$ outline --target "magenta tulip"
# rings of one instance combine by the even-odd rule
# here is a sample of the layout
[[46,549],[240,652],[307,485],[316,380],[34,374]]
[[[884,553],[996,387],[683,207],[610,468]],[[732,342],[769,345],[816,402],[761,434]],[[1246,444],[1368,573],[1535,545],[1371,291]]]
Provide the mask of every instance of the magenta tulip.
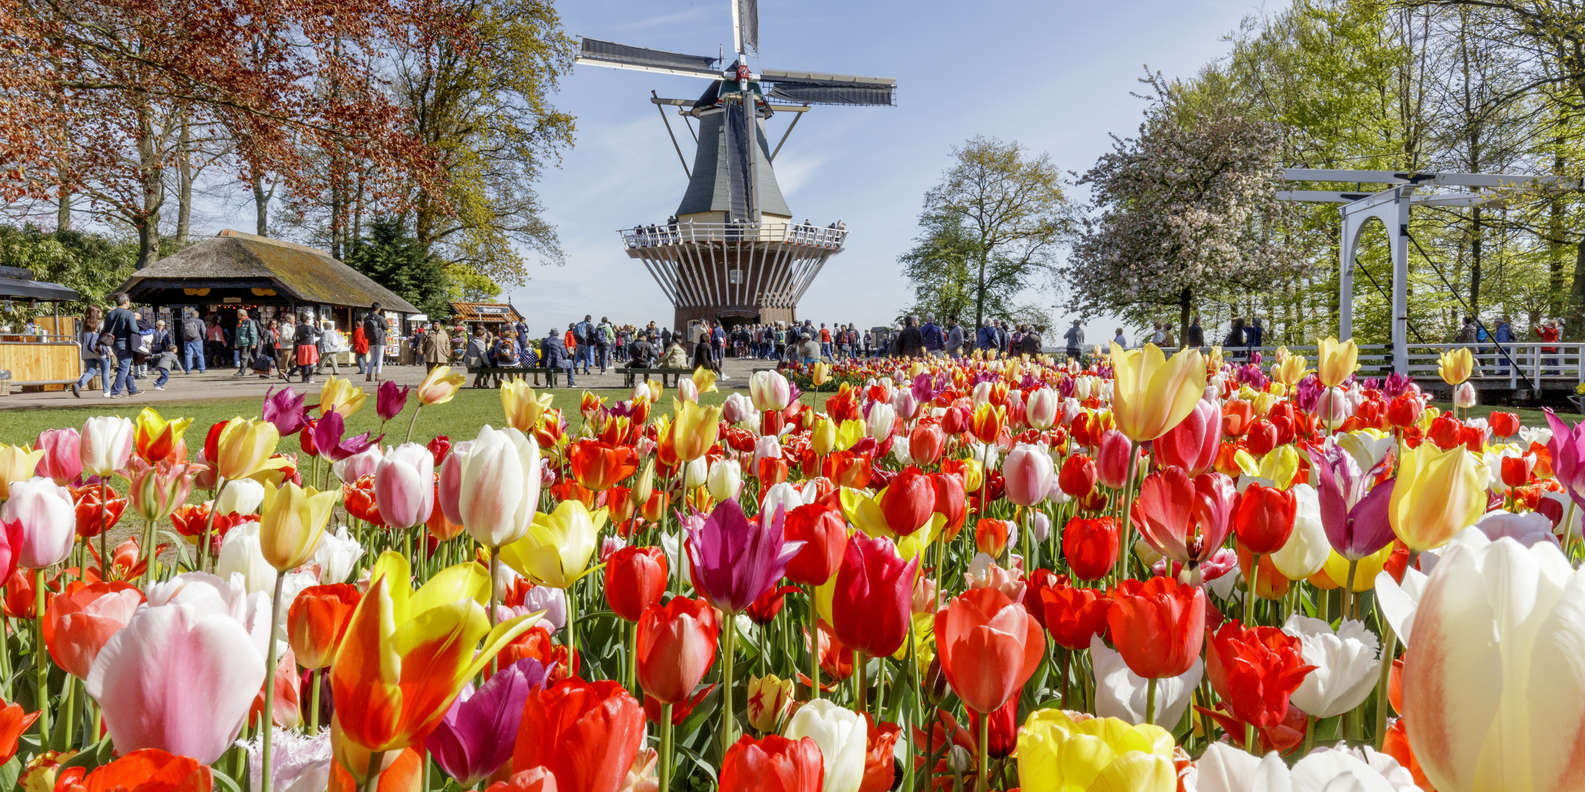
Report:
[[1570,425],[1557,417],[1549,408],[1545,416],[1553,434],[1547,444],[1551,456],[1554,476],[1575,504],[1585,508],[1585,423]]
[[368,432],[349,438],[344,438],[345,428],[344,420],[339,413],[332,411],[319,418],[309,431],[313,434],[313,442],[319,456],[334,461],[339,461],[362,453],[378,442],[378,438],[371,439]]
[[303,429],[307,423],[305,415],[305,397],[301,394],[289,387],[277,391],[272,387],[267,392],[262,405],[262,418],[275,425],[280,436],[284,437],[292,435]]
[[383,421],[392,419],[403,411],[408,398],[411,387],[398,387],[393,380],[385,380],[377,390],[376,412]]
[[471,787],[493,774],[510,760],[526,701],[530,693],[544,688],[549,670],[536,659],[525,658],[503,668],[476,690],[470,684],[463,689],[439,724],[426,740],[425,746],[440,767],[463,787]]
[[33,444],[35,448],[45,453],[34,469],[34,475],[48,478],[61,485],[73,485],[80,481],[83,467],[80,455],[80,436],[76,428],[48,429],[40,433]]
[[1373,486],[1376,476],[1390,465],[1390,460],[1384,459],[1369,470],[1362,470],[1353,455],[1334,444],[1329,444],[1322,450],[1311,449],[1309,454],[1318,496],[1321,521],[1329,542],[1339,555],[1352,560],[1359,560],[1376,553],[1393,541],[1394,533],[1388,516],[1395,479]]
[[688,531],[687,552],[694,587],[713,605],[729,615],[743,611],[782,577],[787,564],[804,545],[801,541],[784,541],[784,511],[778,507],[773,514],[750,520],[735,501],[727,500],[718,504],[712,513]]
[[86,691],[100,704],[104,722],[117,752],[123,755],[139,749],[155,748],[210,764],[220,757],[236,738],[265,679],[265,663],[247,629],[218,598],[182,597],[165,605],[139,607],[125,627],[115,633],[97,655],[86,680]]
[[20,544],[16,546],[16,565],[26,569],[41,569],[65,560],[74,545],[76,527],[75,506],[70,490],[45,478],[36,477],[10,484],[10,497],[0,508],[0,522],[20,524]]
[[425,523],[433,512],[435,492],[435,476],[433,456],[425,446],[407,442],[387,452],[376,468],[374,482],[375,497],[381,517],[385,524],[394,528],[405,528]]

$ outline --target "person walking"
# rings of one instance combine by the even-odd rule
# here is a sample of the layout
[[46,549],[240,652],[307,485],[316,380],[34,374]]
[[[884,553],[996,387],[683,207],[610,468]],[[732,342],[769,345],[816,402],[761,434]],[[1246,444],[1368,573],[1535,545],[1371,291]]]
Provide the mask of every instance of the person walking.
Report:
[[1246,346],[1252,348],[1258,348],[1263,346],[1264,336],[1264,330],[1260,318],[1256,317],[1251,320],[1250,324],[1246,329]]
[[1085,339],[1080,320],[1073,320],[1071,325],[1064,335],[1066,346],[1065,352],[1068,358],[1075,361],[1081,361],[1082,347]]
[[158,319],[150,339],[148,351],[148,359],[155,367],[157,375],[154,387],[155,391],[163,391],[165,385],[168,381],[170,372],[176,365],[175,343],[164,319]]
[[297,337],[296,323],[292,315],[288,313],[284,318],[280,320],[279,325],[275,330],[277,374],[284,381],[289,381],[291,376],[297,371],[295,341]]
[[362,328],[368,347],[368,360],[365,372],[365,380],[379,382],[382,376],[387,332],[387,325],[379,303],[375,302],[363,319]]
[[578,322],[571,326],[572,343],[568,344],[568,349],[572,356],[574,367],[581,366],[585,375],[590,374],[590,367],[593,357],[593,345],[594,325],[592,321],[592,315],[586,314],[582,321]]
[[96,306],[90,306],[83,317],[78,334],[78,343],[84,370],[79,379],[71,384],[70,388],[74,397],[81,398],[81,389],[88,387],[94,377],[99,377],[101,390],[107,398],[110,394],[110,385],[112,381],[111,369],[113,362],[113,346],[108,335],[101,333],[103,318],[101,309]]
[[436,368],[447,363],[449,359],[451,344],[449,336],[443,325],[438,321],[432,323],[428,332],[424,334],[423,345],[423,356],[427,371],[432,371]]
[[1194,349],[1201,349],[1205,346],[1203,329],[1201,328],[1199,316],[1195,315],[1192,319],[1185,336],[1184,343],[1187,348]]
[[953,358],[959,358],[962,354],[965,341],[963,330],[956,317],[949,317],[945,343],[945,353]]
[[592,333],[593,337],[595,361],[601,373],[605,373],[610,364],[611,350],[615,340],[615,331],[607,316],[602,316],[600,322],[595,327]]
[[326,318],[321,324],[318,345],[320,371],[327,365],[330,367],[332,375],[339,375],[337,356],[345,350],[345,341],[341,333],[335,329],[334,321]]
[[294,356],[295,372],[299,374],[301,383],[312,383],[312,374],[317,368],[319,360],[319,348],[320,334],[308,312],[304,312],[294,327],[292,342]]
[[184,374],[190,374],[195,367],[201,374],[207,370],[204,352],[205,326],[194,308],[185,309],[180,329],[182,352],[182,366]]
[[1497,347],[1500,374],[1506,376],[1509,371],[1509,354],[1504,344],[1512,344],[1516,340],[1509,316],[1502,316],[1493,334]]
[[921,331],[917,325],[917,321],[913,316],[905,317],[904,325],[895,342],[894,351],[897,357],[924,357],[926,353],[925,340]]
[[107,315],[104,324],[104,332],[112,338],[116,372],[111,388],[107,395],[112,398],[120,394],[124,388],[129,397],[139,393],[131,375],[133,356],[137,346],[140,332],[130,306],[130,297],[123,292],[115,296],[116,307]]
[[353,331],[351,345],[356,366],[359,374],[366,374],[368,369],[368,361],[369,343],[363,328],[361,318],[355,325]]
[[240,377],[251,367],[256,348],[260,346],[262,338],[262,329],[257,321],[251,318],[246,309],[238,309],[236,316],[237,323],[233,336],[233,351],[237,364],[235,376]]
[[[219,315],[213,313],[209,315],[206,333],[205,350],[208,357],[208,363],[218,368],[224,367],[226,351],[230,348],[230,335],[225,328],[221,326]],[[233,356],[232,367],[236,366],[236,361]]]
[[[490,367],[490,346],[484,325],[480,324],[475,326],[473,334],[468,339],[463,351],[462,360],[464,367],[476,371],[473,388],[481,388],[486,373],[486,369]],[[503,340],[510,342],[510,336],[503,335]]]
[[[567,386],[572,387],[576,385],[574,378],[576,365],[572,357],[568,354],[564,338],[553,327],[543,340],[541,346],[541,367],[551,369],[564,369],[567,377]],[[569,326],[568,335],[572,333],[571,325]]]

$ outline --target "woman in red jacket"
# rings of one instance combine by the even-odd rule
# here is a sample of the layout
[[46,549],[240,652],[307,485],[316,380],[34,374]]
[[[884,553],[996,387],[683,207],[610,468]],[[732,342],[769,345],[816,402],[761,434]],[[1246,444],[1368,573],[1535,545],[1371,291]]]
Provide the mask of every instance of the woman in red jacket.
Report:
[[360,373],[367,373],[367,363],[370,344],[361,322],[357,322],[352,335],[351,345],[355,355],[355,361]]

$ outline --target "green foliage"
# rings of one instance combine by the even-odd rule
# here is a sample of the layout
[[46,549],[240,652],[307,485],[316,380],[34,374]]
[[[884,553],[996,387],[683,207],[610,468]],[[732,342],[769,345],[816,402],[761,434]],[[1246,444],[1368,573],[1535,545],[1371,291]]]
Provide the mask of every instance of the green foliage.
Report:
[[72,305],[72,310],[79,310],[89,304],[104,304],[107,296],[133,273],[138,251],[136,242],[118,240],[108,236],[72,231],[47,232],[31,226],[22,228],[0,225],[0,265],[30,269],[36,280],[59,283],[76,290],[82,295],[82,302]]
[[391,218],[384,218],[373,221],[369,237],[356,242],[346,260],[347,264],[388,288],[432,317],[449,316],[447,281],[443,266],[437,257],[428,254],[415,238],[406,235],[399,221]]

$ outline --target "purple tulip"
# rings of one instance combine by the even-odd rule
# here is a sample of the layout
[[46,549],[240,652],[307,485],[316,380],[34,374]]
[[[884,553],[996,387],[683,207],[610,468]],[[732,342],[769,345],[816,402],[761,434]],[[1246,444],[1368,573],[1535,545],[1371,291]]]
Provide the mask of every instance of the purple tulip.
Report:
[[1329,444],[1322,450],[1310,449],[1311,464],[1316,476],[1321,520],[1330,544],[1340,555],[1352,560],[1358,560],[1374,554],[1391,543],[1394,537],[1388,513],[1394,481],[1390,480],[1372,487],[1372,483],[1389,462],[1385,459],[1366,471],[1362,471],[1352,454],[1335,445]]
[[694,587],[715,607],[730,614],[743,611],[782,577],[787,563],[804,546],[802,541],[784,541],[784,510],[778,507],[773,515],[761,514],[759,519],[750,520],[735,501],[725,500],[720,503],[709,516],[688,529],[687,551]]
[[475,691],[470,683],[459,695],[441,721],[426,739],[425,746],[442,769],[463,787],[472,787],[504,766],[510,759],[527,697],[532,692],[544,687],[549,670],[532,658],[525,658],[501,669]]
[[1575,504],[1585,508],[1585,422],[1571,426],[1556,416],[1549,408],[1545,413],[1552,434],[1546,446],[1551,454],[1554,476]]
[[404,410],[411,387],[398,387],[394,381],[386,380],[380,386],[377,391],[376,412],[383,421],[389,420],[400,414]]
[[333,411],[324,415],[315,422],[312,429],[314,444],[319,456],[335,461],[339,461],[363,452],[378,442],[378,438],[370,438],[370,433],[366,432],[351,438],[343,439],[345,429],[344,420],[340,414]]
[[263,402],[262,411],[263,419],[275,425],[280,436],[290,436],[303,429],[306,424],[304,396],[291,388],[286,388],[276,391],[273,387],[268,390]]

